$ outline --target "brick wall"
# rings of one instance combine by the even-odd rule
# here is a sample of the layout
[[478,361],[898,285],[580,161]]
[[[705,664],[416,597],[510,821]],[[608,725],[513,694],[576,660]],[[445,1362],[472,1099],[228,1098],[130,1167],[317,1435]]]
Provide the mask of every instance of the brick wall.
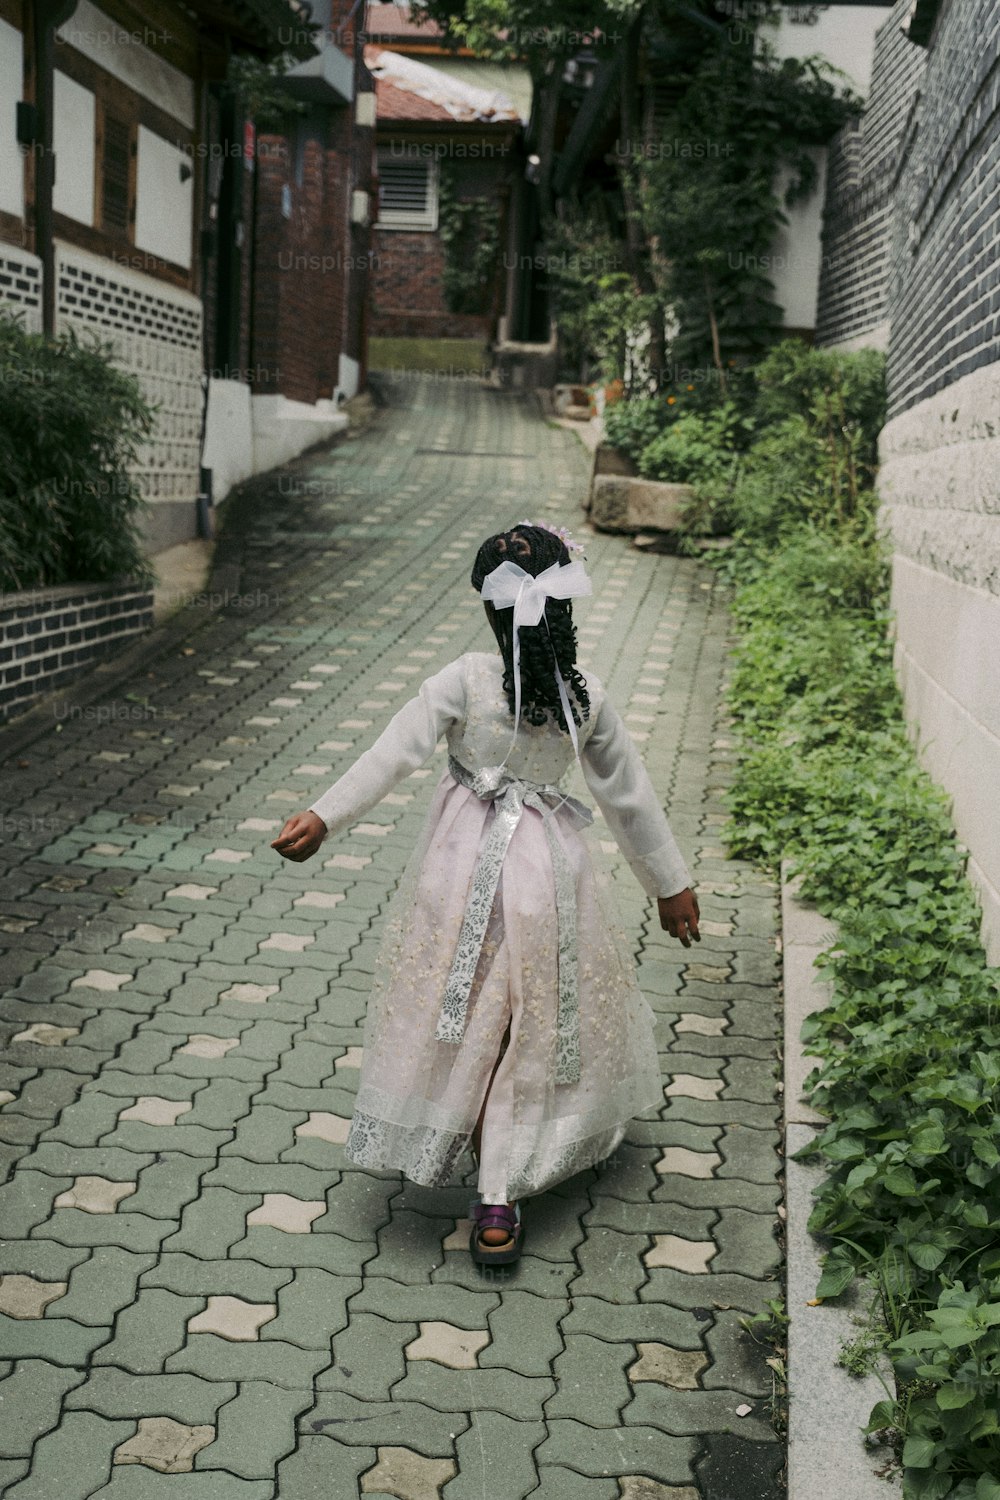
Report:
[[117,651],[151,626],[153,615],[153,593],[130,584],[107,584],[74,585],[0,596],[0,719],[6,719],[29,706],[33,698],[74,681],[84,669]]
[[876,35],[869,104],[859,122],[849,122],[834,139],[829,149],[815,343],[827,346],[871,342],[883,347],[887,336],[888,299],[897,177],[902,143],[928,54],[907,39],[899,29],[909,9],[909,0],[899,0]]

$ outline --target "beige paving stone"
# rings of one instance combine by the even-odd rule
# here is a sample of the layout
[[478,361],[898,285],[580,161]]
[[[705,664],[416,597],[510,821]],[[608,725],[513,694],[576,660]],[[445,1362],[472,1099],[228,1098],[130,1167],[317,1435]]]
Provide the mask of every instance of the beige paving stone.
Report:
[[188,1320],[187,1329],[190,1334],[205,1332],[212,1333],[231,1341],[259,1341],[259,1329],[277,1316],[277,1305],[251,1303],[236,1297],[225,1295],[208,1296],[206,1308]]
[[131,752],[117,752],[105,750],[96,753],[90,757],[90,761],[116,763],[130,759]]
[[370,727],[373,721],[353,718],[339,722],[338,728],[362,729]]
[[244,721],[248,725],[267,727],[272,727],[278,725],[281,721],[280,717],[266,716],[253,716]]
[[352,741],[338,740],[323,741],[316,747],[321,750],[327,750],[342,751],[350,749],[353,743]]
[[68,1282],[45,1282],[26,1275],[2,1275],[0,1279],[0,1313],[15,1319],[41,1319],[48,1305],[64,1296],[68,1289]]
[[280,986],[274,985],[261,985],[253,983],[235,983],[220,994],[219,1000],[231,1000],[249,1004],[264,1004],[268,997],[278,992]]
[[324,868],[340,868],[358,870],[372,864],[372,856],[365,856],[345,854],[338,854],[324,862]]
[[291,934],[283,932],[277,932],[271,934],[268,938],[258,943],[258,950],[275,950],[289,952],[301,952],[315,941],[314,936],[310,935]]
[[330,909],[341,903],[345,898],[344,893],[317,891],[307,891],[293,901],[293,907],[325,909]]
[[119,1121],[135,1120],[154,1125],[173,1125],[182,1114],[190,1111],[193,1107],[191,1101],[177,1101],[154,1096],[139,1096],[133,1105],[121,1112],[118,1116]]
[[46,1022],[36,1022],[11,1037],[11,1042],[25,1042],[50,1047],[63,1046],[69,1038],[80,1035],[80,1028],[56,1026]]
[[197,785],[189,785],[172,783],[167,785],[162,789],[164,794],[187,797],[197,794],[202,788]]
[[393,829],[393,824],[379,824],[364,822],[353,826],[350,831],[351,835],[359,834],[374,837],[386,837]]
[[350,1046],[342,1056],[336,1059],[334,1066],[336,1072],[345,1069],[361,1069],[363,1057],[363,1048],[358,1046]]
[[219,893],[219,888],[214,886],[190,883],[184,883],[167,892],[167,899],[175,897],[193,900],[205,900]]
[[330,1113],[320,1112],[310,1112],[307,1121],[295,1127],[295,1137],[315,1137],[333,1143],[341,1144],[347,1141],[350,1126],[350,1119]]
[[134,971],[130,973],[121,973],[97,969],[88,969],[85,974],[73,980],[70,985],[71,988],[90,988],[103,991],[116,991],[136,977]]
[[619,1481],[619,1500],[701,1500],[700,1492],[694,1486],[667,1486],[646,1476],[620,1476]]
[[107,857],[117,857],[123,853],[127,852],[127,846],[114,844],[106,842],[98,842],[86,849],[86,853]]
[[721,1164],[722,1158],[717,1152],[699,1152],[681,1147],[663,1148],[660,1160],[655,1163],[655,1170],[661,1174],[675,1173],[694,1178],[712,1178],[715,1167]]
[[173,927],[164,927],[147,923],[140,923],[123,934],[122,941],[133,940],[154,943],[163,943],[179,935],[179,928]]
[[14,1100],[17,1096],[13,1093],[7,1090],[0,1090],[0,1107]]
[[671,1234],[653,1234],[654,1246],[643,1254],[643,1261],[647,1268],[666,1267],[696,1274],[708,1273],[708,1261],[718,1252],[718,1246],[712,1241],[695,1241]]
[[330,675],[340,672],[341,668],[338,664],[324,663],[317,663],[310,666],[308,671],[322,675]]
[[724,1034],[729,1023],[727,1017],[710,1017],[692,1012],[686,1012],[681,1014],[674,1026],[675,1032],[680,1033],[688,1032],[707,1036]]
[[699,923],[699,929],[703,934],[713,936],[731,936],[734,931],[734,923],[713,921],[703,919]]
[[294,691],[314,691],[319,690],[323,685],[319,682],[306,679],[301,679],[290,684],[290,688]]
[[726,966],[718,966],[701,963],[693,963],[685,966],[682,972],[684,980],[694,980],[711,983],[724,983],[730,978],[730,968]]
[[332,766],[325,764],[316,764],[306,763],[293,768],[292,774],[313,777],[325,776],[331,772]]
[[670,1084],[665,1088],[665,1094],[669,1097],[686,1097],[709,1100],[716,1099],[724,1086],[724,1079],[720,1078],[715,1079],[683,1073],[673,1074]]
[[205,860],[230,864],[237,864],[253,858],[252,851],[238,850],[226,848],[217,848],[205,856]]
[[166,1417],[144,1417],[139,1419],[137,1433],[113,1451],[112,1465],[138,1464],[165,1474],[192,1472],[194,1456],[216,1439],[216,1428],[209,1425],[190,1426]]
[[637,1343],[636,1347],[639,1358],[626,1371],[628,1378],[634,1383],[641,1381],[657,1382],[680,1390],[695,1390],[700,1388],[699,1376],[709,1363],[708,1356],[701,1350],[692,1351],[677,1349],[662,1343]]
[[461,1218],[456,1220],[455,1227],[442,1241],[442,1250],[454,1249],[461,1250],[467,1250],[469,1243],[469,1238],[473,1225],[473,1220],[469,1218]]
[[83,1175],[76,1178],[73,1186],[58,1195],[54,1201],[54,1207],[74,1208],[90,1214],[114,1214],[120,1202],[137,1191],[137,1181],[115,1181],[98,1176]]
[[[204,769],[212,771],[222,770],[231,764],[231,760],[227,759],[202,759],[193,763],[193,769]],[[220,683],[227,680],[216,676],[215,680]]]
[[327,1210],[326,1201],[305,1201],[283,1193],[266,1193],[261,1204],[247,1216],[247,1225],[268,1225],[288,1233],[308,1234],[314,1220],[322,1216]]
[[457,1464],[451,1459],[430,1459],[404,1447],[379,1447],[377,1451],[378,1459],[377,1464],[360,1476],[361,1493],[389,1493],[401,1500],[439,1500],[442,1485],[457,1474]]
[[237,831],[269,832],[281,828],[281,819],[269,819],[252,817],[241,821],[237,826]]
[[177,1049],[177,1055],[188,1055],[208,1059],[224,1057],[228,1052],[239,1045],[239,1037],[220,1037],[208,1034],[192,1034],[186,1043]]
[[301,705],[302,700],[296,697],[280,696],[269,701],[269,706],[285,708],[297,707]]
[[403,1349],[407,1360],[430,1360],[454,1369],[474,1369],[478,1367],[478,1353],[490,1343],[490,1334],[488,1330],[466,1330],[442,1321],[420,1321],[420,1336]]

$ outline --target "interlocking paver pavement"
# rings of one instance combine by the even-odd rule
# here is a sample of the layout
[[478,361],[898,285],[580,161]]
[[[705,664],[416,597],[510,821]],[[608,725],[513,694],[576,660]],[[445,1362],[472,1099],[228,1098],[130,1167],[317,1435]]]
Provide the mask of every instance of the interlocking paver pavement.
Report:
[[770,1373],[739,1320],[780,1293],[775,891],[719,847],[733,755],[721,702],[729,620],[715,575],[691,560],[641,554],[620,537],[586,536],[595,596],[577,607],[582,660],[606,680],[640,747],[698,880],[705,939],[690,953],[668,938],[620,857],[609,850],[657,1031],[665,1089],[662,1109],[633,1124],[615,1158],[526,1203],[527,1251],[514,1269],[479,1271],[466,1253],[472,1160],[452,1187],[432,1190],[350,1165],[343,1155],[381,916],[428,804],[442,752],[306,867],[288,867],[267,847],[275,829],[345,769],[431,670],[493,641],[467,579],[475,546],[488,530],[532,514],[581,533],[588,460],[573,435],[544,421],[531,399],[431,377],[394,381],[374,427],[253,487],[239,503],[240,583],[220,609],[194,608],[103,689],[101,673],[55,708],[51,722],[10,728],[0,920],[0,1150],[2,1154],[0,1277],[0,1488],[14,1500],[337,1500],[357,1494],[515,1500],[777,1500],[783,1455],[769,1420]]

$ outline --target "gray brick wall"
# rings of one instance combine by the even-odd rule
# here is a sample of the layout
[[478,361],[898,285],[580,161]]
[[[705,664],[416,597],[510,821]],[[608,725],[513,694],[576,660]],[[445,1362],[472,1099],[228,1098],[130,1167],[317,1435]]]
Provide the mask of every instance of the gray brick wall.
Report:
[[152,624],[153,593],[133,585],[108,583],[69,586],[0,596],[0,721],[26,709],[34,698],[70,683],[86,668],[123,647]]
[[865,338],[887,321],[895,203],[901,149],[927,60],[927,52],[908,40],[899,29],[909,10],[909,0],[899,0],[876,35],[869,103],[860,121],[848,123],[834,139],[829,150],[822,248],[823,255],[817,306],[816,344],[828,346]]

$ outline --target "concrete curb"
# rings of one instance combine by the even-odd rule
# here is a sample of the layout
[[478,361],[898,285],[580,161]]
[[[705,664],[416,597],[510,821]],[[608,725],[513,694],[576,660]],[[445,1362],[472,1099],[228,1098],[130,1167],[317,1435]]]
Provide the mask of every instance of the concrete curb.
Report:
[[[860,1433],[874,1404],[887,1394],[877,1374],[855,1377],[836,1362],[842,1343],[857,1336],[864,1313],[863,1283],[855,1283],[834,1302],[811,1306],[828,1240],[807,1231],[813,1190],[825,1174],[820,1164],[795,1162],[792,1157],[828,1120],[801,1098],[803,1081],[818,1061],[804,1053],[799,1031],[805,1016],[828,1005],[831,987],[814,969],[815,958],[834,941],[836,928],[797,898],[796,887],[783,864],[781,885],[785,1007],[784,1097],[785,1118],[787,1221],[788,1393],[788,1500],[880,1500],[903,1491],[898,1477],[886,1478],[875,1472],[894,1462],[893,1450],[885,1445],[868,1445]],[[890,1392],[894,1387],[890,1363],[883,1358],[878,1367]]]

